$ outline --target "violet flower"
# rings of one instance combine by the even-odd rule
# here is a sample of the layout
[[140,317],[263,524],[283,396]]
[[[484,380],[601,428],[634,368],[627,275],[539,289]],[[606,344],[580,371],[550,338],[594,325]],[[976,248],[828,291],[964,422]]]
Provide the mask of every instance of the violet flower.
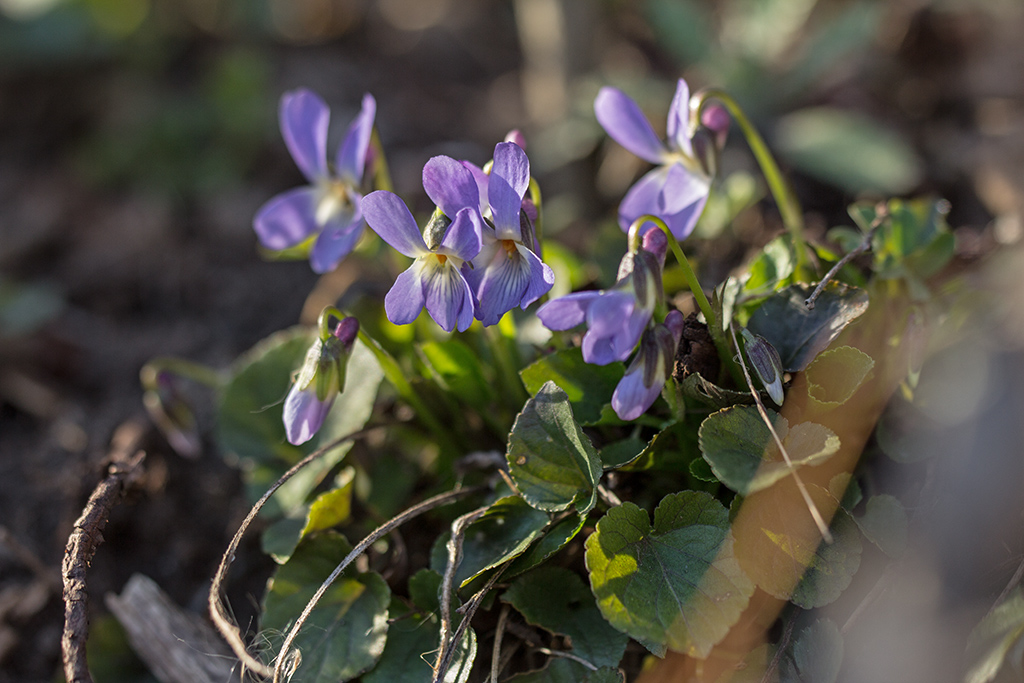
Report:
[[607,87],[601,89],[594,103],[596,117],[607,133],[629,151],[659,166],[643,176],[626,194],[619,207],[619,223],[624,232],[640,216],[649,214],[662,218],[678,241],[686,238],[693,230],[709,195],[711,179],[694,153],[688,119],[689,88],[684,80],[680,79],[668,113],[667,128],[667,143],[660,140],[636,103],[618,89]]
[[661,230],[651,228],[643,236],[641,247],[636,253],[627,253],[621,260],[616,283],[608,290],[576,292],[548,302],[538,310],[537,315],[545,326],[552,330],[567,330],[586,321],[588,329],[582,340],[582,351],[585,362],[600,365],[625,360],[636,346],[656,307],[664,298],[661,278],[667,246],[667,238]]
[[281,250],[297,246],[316,234],[309,256],[312,269],[319,274],[330,271],[354,248],[362,234],[364,226],[360,205],[362,196],[360,190],[377,105],[371,94],[364,95],[360,113],[352,123],[337,153],[333,166],[328,165],[326,150],[329,109],[319,96],[309,90],[301,89],[284,94],[280,106],[280,126],[286,144],[294,160],[310,184],[277,195],[262,206],[255,216],[253,225],[261,244],[270,250]]
[[308,351],[304,362],[285,399],[283,417],[287,438],[290,443],[298,445],[310,440],[320,428],[324,419],[333,405],[335,399],[344,387],[348,356],[358,335],[359,325],[357,318],[347,317],[340,321],[333,333],[324,338],[318,338]]
[[639,350],[613,393],[611,404],[617,416],[623,420],[634,420],[644,413],[656,400],[672,371],[677,347],[682,333],[684,317],[679,311],[673,310],[668,313],[664,322],[646,330],[640,342]]
[[411,266],[399,276],[385,298],[385,311],[390,321],[398,325],[411,323],[425,307],[437,324],[448,332],[457,327],[460,332],[467,330],[474,320],[473,294],[462,273],[463,265],[479,254],[482,242],[483,223],[479,210],[479,192],[472,173],[458,161],[444,156],[429,159],[423,170],[423,186],[438,208],[426,229],[426,242],[406,204],[395,194],[385,191],[372,192],[363,199],[363,212],[370,227],[386,242],[401,253],[415,260]]
[[[539,259],[534,224],[536,211],[532,204],[524,208],[524,198],[530,183],[530,167],[527,155],[517,142],[506,141],[496,145],[490,175],[467,162],[463,163],[473,174],[479,187],[481,214],[491,222],[484,224],[481,250],[463,274],[475,293],[477,303],[475,315],[486,326],[498,323],[505,313],[517,306],[524,309],[550,290],[554,282],[553,270]],[[527,208],[534,208],[532,219]]]

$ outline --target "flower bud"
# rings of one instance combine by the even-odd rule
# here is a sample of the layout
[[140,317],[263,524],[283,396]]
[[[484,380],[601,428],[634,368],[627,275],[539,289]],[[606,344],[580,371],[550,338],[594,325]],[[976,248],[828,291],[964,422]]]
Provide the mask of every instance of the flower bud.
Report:
[[172,373],[147,364],[140,372],[140,377],[144,390],[143,402],[152,420],[165,437],[175,452],[184,457],[192,459],[199,456],[201,449],[201,441],[193,412],[182,394]]
[[771,398],[777,405],[781,406],[784,399],[782,384],[783,369],[781,359],[777,350],[765,339],[759,335],[754,335],[746,329],[742,329],[741,334],[744,340],[748,358],[754,370],[765,389]]

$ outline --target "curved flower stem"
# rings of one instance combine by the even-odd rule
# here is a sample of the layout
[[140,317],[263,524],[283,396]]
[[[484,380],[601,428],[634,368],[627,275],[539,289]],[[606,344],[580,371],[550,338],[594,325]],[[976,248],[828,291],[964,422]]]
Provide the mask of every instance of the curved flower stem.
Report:
[[344,320],[347,316],[334,306],[327,306],[319,315],[317,321],[317,327],[320,340],[326,340],[331,334],[329,324],[330,318],[333,317],[339,321]]
[[691,98],[692,119],[698,121],[707,102],[713,99],[721,103],[729,112],[743,133],[752,152],[760,167],[781,214],[783,222],[792,239],[797,254],[796,275],[798,279],[812,279],[807,254],[807,247],[804,238],[804,225],[802,211],[795,196],[763,139],[733,97],[724,91],[717,89],[702,89]]

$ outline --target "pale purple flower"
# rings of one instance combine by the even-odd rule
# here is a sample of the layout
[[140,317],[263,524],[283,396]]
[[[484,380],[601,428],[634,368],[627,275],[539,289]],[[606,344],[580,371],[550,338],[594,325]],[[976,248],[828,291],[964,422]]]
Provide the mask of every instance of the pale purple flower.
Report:
[[284,401],[283,420],[288,441],[295,445],[304,443],[313,437],[319,429],[339,393],[344,387],[348,357],[358,334],[359,324],[357,318],[347,317],[339,322],[334,332],[324,339],[318,338],[308,351],[304,362]]
[[282,250],[301,244],[311,237],[316,236],[309,255],[312,269],[319,274],[330,271],[356,246],[365,226],[361,211],[361,185],[374,121],[376,105],[372,95],[364,95],[360,113],[351,124],[332,165],[328,165],[326,145],[330,110],[319,96],[309,90],[301,89],[284,94],[280,106],[280,126],[286,145],[296,163],[310,184],[277,195],[260,208],[254,220],[254,228],[262,246],[272,250]]
[[643,176],[627,193],[619,207],[619,223],[625,232],[640,215],[653,215],[663,219],[677,240],[682,240],[692,232],[708,198],[711,180],[694,153],[688,119],[689,88],[684,80],[680,79],[668,114],[666,143],[660,140],[636,103],[618,89],[607,87],[601,89],[594,103],[596,117],[609,135],[629,151],[658,166]]
[[390,321],[396,324],[407,324],[415,320],[424,307],[439,326],[449,332],[456,328],[463,332],[472,324],[474,317],[473,294],[462,273],[463,265],[480,253],[483,223],[479,210],[479,192],[473,174],[458,161],[444,156],[429,159],[423,170],[423,185],[428,195],[436,204],[441,215],[436,212],[427,229],[429,246],[406,205],[397,195],[386,191],[373,192],[363,199],[363,212],[370,227],[386,242],[401,253],[415,260],[411,266],[399,276],[385,298],[385,311]]
[[664,296],[661,278],[667,246],[667,238],[661,230],[651,229],[644,234],[641,247],[637,252],[627,253],[620,262],[617,281],[609,290],[576,292],[548,302],[538,310],[537,315],[545,326],[553,330],[567,330],[585,322],[589,328],[582,339],[582,354],[586,362],[599,365],[625,360],[633,350],[658,305]]
[[683,315],[678,311],[674,310],[669,312],[663,324],[659,324],[647,329],[644,333],[637,353],[613,394],[611,404],[617,416],[623,420],[634,420],[644,413],[656,400],[672,371],[676,352],[683,328]]
[[463,165],[473,173],[479,188],[479,210],[486,220],[482,234],[482,249],[463,273],[474,292],[477,302],[475,315],[485,326],[496,324],[506,312],[517,306],[524,309],[550,290],[554,282],[554,272],[538,257],[534,227],[536,209],[530,201],[524,208],[524,198],[530,183],[530,169],[528,157],[518,142],[505,141],[496,145],[489,175],[465,161]]

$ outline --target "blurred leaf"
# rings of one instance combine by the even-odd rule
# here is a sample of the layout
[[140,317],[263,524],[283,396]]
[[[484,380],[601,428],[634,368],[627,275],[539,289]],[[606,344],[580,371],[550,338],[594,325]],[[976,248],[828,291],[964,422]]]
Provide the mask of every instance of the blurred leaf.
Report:
[[725,635],[745,608],[754,588],[733,555],[733,540],[729,531],[728,511],[721,504],[706,493],[685,491],[665,497],[655,511],[653,528],[646,512],[629,502],[611,509],[598,523],[595,531],[586,541],[586,561],[592,589],[602,613],[612,625],[634,637],[703,659]]
[[921,167],[915,152],[902,138],[871,119],[855,113],[826,107],[816,107],[801,110],[784,116],[779,122],[776,138],[776,145],[781,155],[800,170],[853,194],[864,192],[876,192],[884,194],[904,194],[920,183]]
[[554,523],[542,533],[541,537],[522,554],[514,560],[503,575],[504,579],[512,578],[529,570],[541,564],[569,543],[581,530],[586,520],[586,515],[570,515]]
[[[839,246],[843,253],[848,253],[859,247],[864,240],[864,233],[848,226],[838,226],[832,228],[827,231],[826,236],[827,240],[835,243]],[[839,259],[833,259],[834,261]]]
[[900,558],[905,550],[907,542],[909,521],[905,509],[898,499],[888,494],[873,495],[867,502],[865,513],[861,518],[854,517],[854,520],[866,538],[880,548],[885,554],[894,559]]
[[874,366],[874,360],[869,356],[858,349],[848,346],[842,346],[821,352],[807,367],[805,372],[808,385],[808,393],[814,401],[834,408],[847,402],[869,376]]
[[839,10],[838,15],[832,17],[823,25],[808,33],[798,63],[788,70],[782,83],[789,96],[801,96],[829,71],[857,52],[870,50],[876,39],[880,20],[883,16],[882,8],[875,3],[862,1],[831,7]]
[[834,683],[838,678],[844,655],[844,641],[837,626],[830,619],[820,619],[801,631],[779,661],[779,683]]
[[[296,683],[314,681],[318,683],[347,681],[372,668],[383,652],[388,630],[388,610],[391,594],[387,584],[376,572],[358,573],[350,566],[325,593],[294,641],[302,656],[300,665],[291,680]],[[264,600],[261,630],[270,643],[269,652],[277,652],[288,630],[320,585],[352,548],[342,536],[331,532],[306,539],[300,544],[288,562],[279,568],[269,582]]]
[[44,283],[19,284],[0,277],[0,336],[10,336],[28,334],[58,317],[66,307],[64,299],[54,287]]
[[[283,422],[283,400],[289,388],[293,372],[298,370],[314,337],[314,331],[304,328],[293,328],[268,337],[238,359],[233,367],[234,374],[226,386],[218,408],[217,437],[221,450],[246,462],[245,472],[250,496],[257,498],[291,465],[308,453],[364,426],[371,416],[378,388],[383,376],[377,361],[361,342],[356,342],[349,360],[344,391],[339,395],[317,435],[310,441],[298,447],[287,443]],[[343,458],[352,447],[351,442],[342,444],[298,473],[278,490],[266,506],[264,514],[274,516],[297,510],[323,479]]]
[[589,439],[575,421],[566,393],[550,381],[542,386],[534,398],[530,399],[516,419],[509,437],[507,459],[512,477],[526,501],[535,508],[546,511],[561,511],[574,504],[581,514],[591,509],[596,501],[596,486],[602,471],[599,458]]
[[809,422],[802,422],[790,428],[786,419],[771,410],[767,411],[777,433],[784,445],[793,465],[792,469],[784,460],[772,435],[756,408],[752,406],[737,406],[713,414],[703,421],[699,431],[700,447],[703,456],[718,479],[732,490],[744,496],[765,489],[802,466],[821,464],[837,452],[840,444],[838,437],[828,427]]
[[868,296],[864,290],[833,282],[826,286],[818,298],[814,309],[808,309],[804,303],[814,288],[805,284],[791,285],[771,296],[754,312],[748,323],[748,328],[752,333],[763,336],[779,353],[786,372],[797,372],[803,369],[838,336],[847,325],[867,310]]
[[970,636],[968,643],[968,655],[973,657],[974,664],[968,671],[964,678],[964,683],[988,683],[994,680],[1002,668],[1007,656],[1014,647],[1019,645],[1024,634],[1024,593],[1019,585],[975,627]]
[[456,395],[461,401],[479,410],[485,410],[492,400],[493,392],[485,377],[483,369],[477,356],[467,345],[457,339],[451,339],[441,342],[432,342],[421,345],[420,350],[428,366],[436,376],[442,388]]
[[561,567],[541,567],[521,577],[511,584],[501,598],[521,613],[528,623],[570,638],[572,643],[572,653],[598,667],[617,666],[625,651],[628,637],[608,623],[602,616],[588,587],[575,572]]
[[527,390],[531,395],[536,394],[546,382],[552,381],[566,393],[579,423],[585,425],[597,423],[601,418],[601,409],[610,403],[614,390],[624,373],[624,364],[616,362],[603,366],[592,365],[583,361],[581,348],[560,350],[543,357],[521,371],[520,375]]
[[791,276],[795,267],[796,257],[790,236],[787,234],[777,237],[764,246],[762,250],[749,268],[749,277],[744,284],[744,290],[749,293],[767,292],[775,289]]
[[533,540],[537,538],[550,521],[546,513],[532,507],[519,496],[507,496],[494,502],[480,518],[470,524],[465,531],[462,561],[455,575],[454,585],[461,587],[483,572],[498,566],[524,552]]
[[711,39],[714,33],[711,19],[702,5],[690,0],[648,0],[646,7],[649,25],[654,31],[659,43],[667,49],[681,66],[701,62],[707,56],[712,44]]

